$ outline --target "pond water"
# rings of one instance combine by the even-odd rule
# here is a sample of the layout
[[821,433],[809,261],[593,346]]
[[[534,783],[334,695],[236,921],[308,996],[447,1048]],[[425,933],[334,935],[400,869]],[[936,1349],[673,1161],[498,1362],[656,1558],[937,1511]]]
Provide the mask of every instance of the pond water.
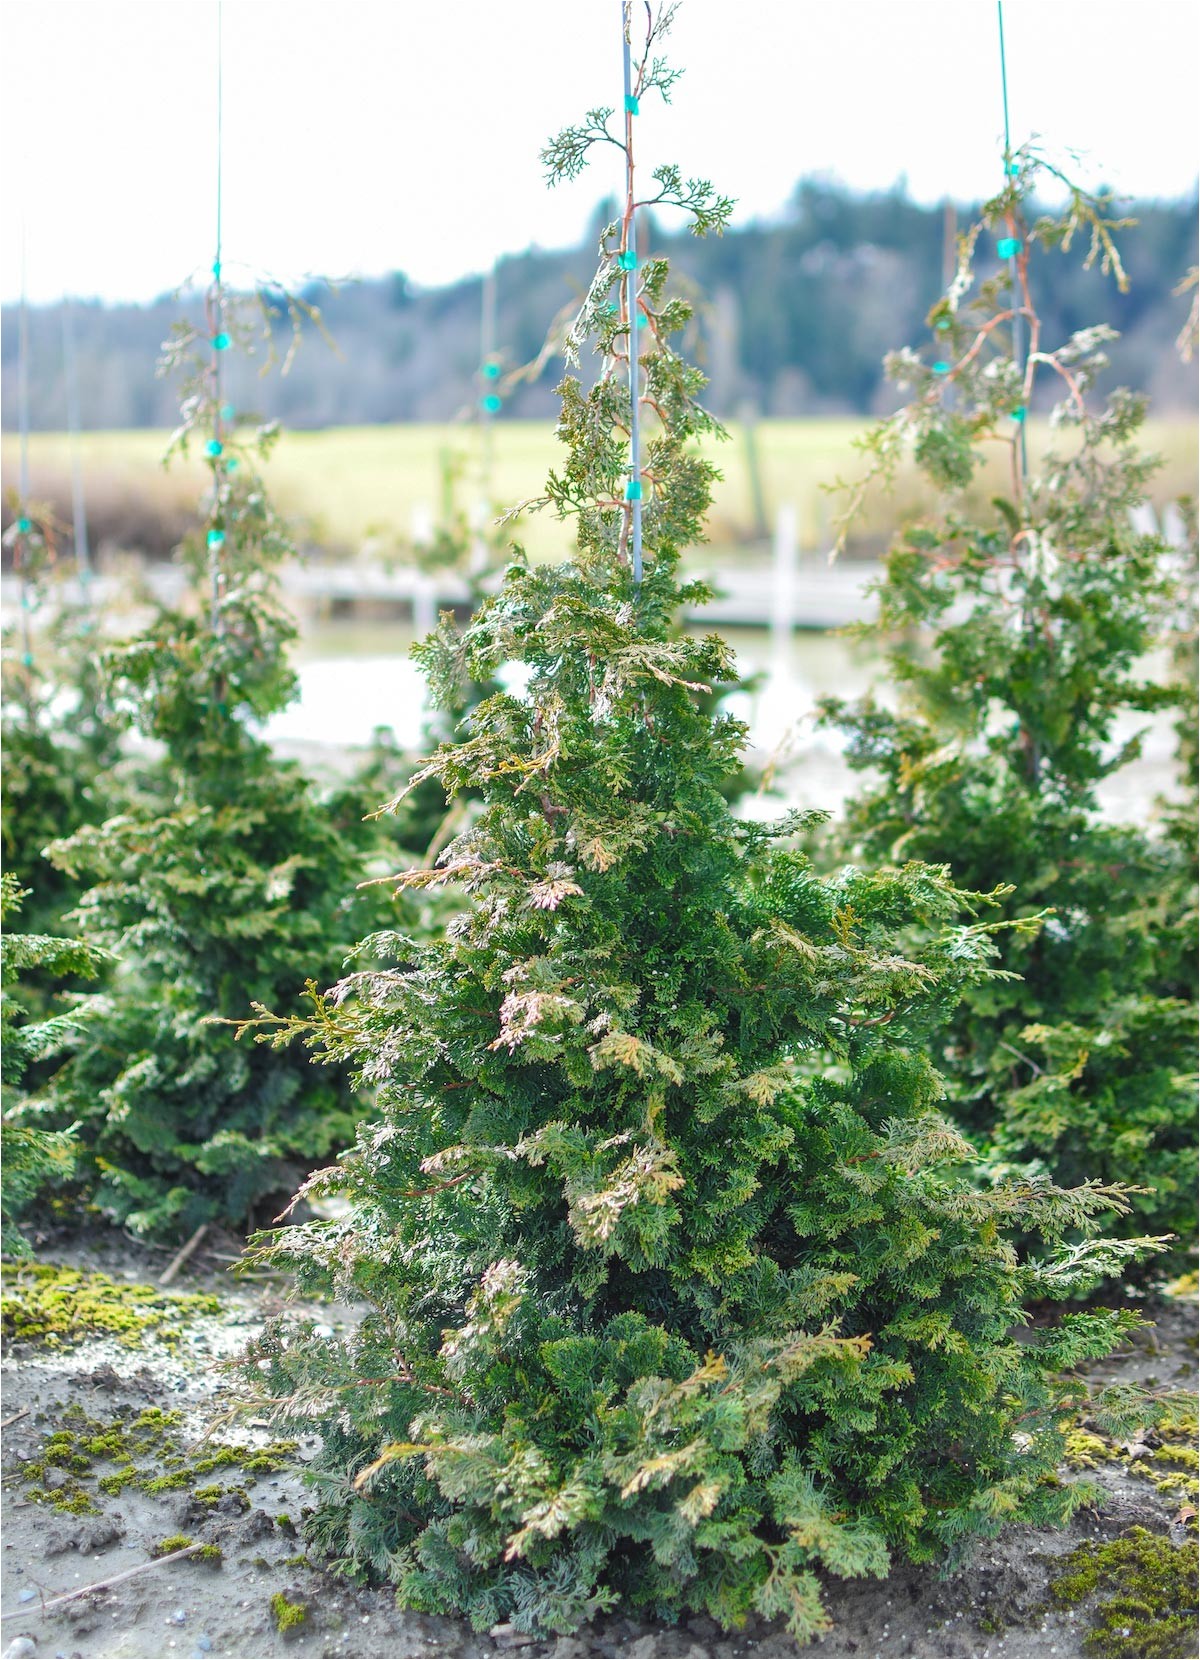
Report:
[[[827,694],[854,699],[873,687],[884,704],[894,701],[882,666],[866,645],[834,633],[797,630],[786,645],[764,630],[724,629],[743,677],[759,676],[757,685],[731,695],[727,707],[750,727],[749,760],[772,777],[773,794],[747,800],[741,810],[773,816],[784,806],[821,807],[837,812],[857,781],[844,760],[842,734],[816,726],[816,701]],[[267,736],[281,750],[314,765],[340,770],[354,763],[355,752],[370,743],[375,728],[389,725],[402,747],[419,750],[426,713],[426,688],[422,673],[408,655],[415,636],[410,624],[359,620],[306,624],[298,651],[300,696],[268,725]],[[1141,730],[1145,735],[1142,757],[1105,782],[1099,794],[1105,811],[1113,818],[1140,821],[1153,817],[1156,796],[1172,792],[1174,743],[1170,715],[1129,716],[1119,720],[1115,740],[1120,745]]]
[[[298,653],[300,696],[294,704],[271,721],[266,734],[274,741],[356,746],[368,745],[376,726],[390,726],[401,746],[419,747],[426,713],[426,689],[423,675],[409,654],[415,635],[406,623],[326,622],[305,626]],[[811,713],[819,696],[831,693],[852,697],[866,691],[876,671],[861,645],[833,634],[810,631],[793,633],[790,649],[780,650],[766,631],[723,630],[735,652],[742,677],[761,676],[763,683],[728,700],[731,711],[749,724],[754,745],[776,745],[795,724]],[[824,737],[835,750],[841,746],[833,734]]]

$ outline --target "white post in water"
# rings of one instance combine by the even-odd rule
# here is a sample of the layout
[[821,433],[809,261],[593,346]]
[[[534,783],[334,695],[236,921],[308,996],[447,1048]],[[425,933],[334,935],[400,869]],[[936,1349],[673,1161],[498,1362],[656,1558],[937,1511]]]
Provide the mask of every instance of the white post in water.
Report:
[[[436,624],[436,586],[432,575],[414,563],[412,570],[412,599],[414,631],[421,638],[432,632]],[[434,516],[428,504],[419,502],[413,506],[411,518],[411,535],[414,548],[418,553],[431,545],[434,534]]]
[[789,503],[780,505],[777,512],[774,539],[773,574],[773,599],[771,615],[773,678],[784,679],[791,675],[791,651],[797,603],[797,517],[795,505]]

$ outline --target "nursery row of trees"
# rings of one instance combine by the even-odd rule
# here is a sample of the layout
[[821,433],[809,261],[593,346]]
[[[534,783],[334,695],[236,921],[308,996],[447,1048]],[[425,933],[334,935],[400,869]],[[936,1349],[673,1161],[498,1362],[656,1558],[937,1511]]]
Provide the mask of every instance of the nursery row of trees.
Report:
[[[389,1575],[406,1605],[564,1633],[618,1600],[666,1619],[699,1609],[730,1627],[755,1609],[806,1639],[824,1627],[817,1572],[886,1574],[892,1556],[952,1555],[1011,1520],[1060,1520],[1091,1495],[1057,1473],[1074,1409],[1109,1427],[1146,1422],[1156,1404],[1122,1389],[1089,1394],[1075,1366],[1109,1351],[1138,1316],[1079,1302],[1104,1282],[1179,1268],[1195,1236],[1193,792],[1145,830],[1104,821],[1095,789],[1137,751],[1113,740],[1124,711],[1178,710],[1182,769],[1194,761],[1194,638],[1179,551],[1130,527],[1153,463],[1138,450],[1139,397],[1089,398],[1111,331],[1096,325],[1055,340],[1037,310],[1040,272],[1073,249],[1124,283],[1108,205],[1073,188],[1061,214],[1029,216],[1044,162],[1032,148],[1006,158],[1005,185],[960,239],[956,277],[929,313],[926,337],[888,362],[908,401],[869,440],[868,470],[884,474],[909,449],[940,490],[941,512],[900,530],[882,578],[879,625],[901,706],[828,704],[867,776],[844,824],[814,813],[746,821],[731,803],[746,734],[718,698],[737,673],[725,642],[682,633],[684,550],[702,537],[713,472],[692,441],[713,428],[701,374],[675,347],[692,314],[662,259],[637,254],[636,113],[674,77],[659,53],[671,8],[651,18],[622,116],[598,109],[546,147],[551,180],[575,175],[598,143],[625,151],[628,187],[569,337],[559,428],[565,452],[538,505],[574,526],[574,550],[560,565],[531,567],[516,546],[463,629],[449,614],[419,651],[441,719],[421,768],[383,747],[348,786],[324,794],[257,735],[295,688],[275,571],[288,546],[255,467],[272,431],[245,428],[223,398],[219,353],[248,339],[218,284],[205,326],[181,328],[171,355],[185,377],[179,446],[202,445],[213,475],[195,534],[181,549],[193,592],[124,641],[60,605],[43,640],[18,638],[6,663],[5,903],[26,921],[5,937],[5,1249],[22,1248],[17,1222],[56,1179],[138,1231],[177,1238],[206,1220],[246,1228],[295,1192],[292,1224],[259,1236],[255,1253],[367,1308],[352,1334],[280,1321],[250,1346],[243,1404],[322,1431],[309,1536],[351,1570]],[[9,534],[32,620],[54,585],[54,529],[24,502]],[[733,204],[665,166],[647,192],[701,232],[721,232]],[[1056,454],[1028,472],[1023,421],[1044,381],[1058,387]],[[980,517],[965,517],[962,494],[993,444],[1008,446],[1012,481]],[[446,555],[471,559],[462,525],[447,527]],[[635,394],[646,436],[630,458]],[[1029,1327],[1031,1303],[1068,1306]],[[1174,641],[1170,674],[1145,668]],[[645,573],[630,557],[639,517]]]

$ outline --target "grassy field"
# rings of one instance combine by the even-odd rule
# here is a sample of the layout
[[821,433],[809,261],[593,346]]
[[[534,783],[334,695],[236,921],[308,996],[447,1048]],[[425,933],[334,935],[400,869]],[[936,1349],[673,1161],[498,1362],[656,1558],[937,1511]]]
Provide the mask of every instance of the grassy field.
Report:
[[[479,437],[463,425],[396,425],[286,433],[266,472],[278,506],[294,520],[302,539],[332,553],[401,553],[415,525],[436,520],[445,500],[444,471],[452,456],[461,462],[459,498],[465,505],[479,496]],[[859,459],[853,444],[867,424],[857,418],[761,421],[750,435],[735,423],[728,442],[710,447],[722,474],[710,520],[711,540],[720,548],[752,550],[761,533],[757,500],[769,527],[780,504],[793,503],[804,548],[827,546],[838,502],[821,487],[857,475]],[[199,461],[164,472],[160,464],[166,436],[158,431],[92,432],[81,439],[85,484],[94,541],[118,546],[135,542],[144,520],[167,545],[190,522],[205,470]],[[500,421],[495,425],[491,496],[499,510],[536,494],[560,451],[549,422]],[[1159,506],[1176,495],[1196,492],[1197,423],[1149,422],[1145,445],[1165,459],[1151,496]],[[69,440],[64,434],[34,434],[30,440],[31,494],[69,519]],[[875,494],[862,517],[857,547],[875,553],[899,519],[919,506],[922,492],[912,472],[901,474],[893,495]],[[565,545],[565,530],[545,514],[528,516],[512,533],[534,557],[552,557]],[[1,447],[5,489],[16,482],[16,441],[10,434]],[[1034,464],[1051,436],[1043,423],[1030,423]],[[988,495],[1003,482],[1002,460],[997,458],[994,480],[979,486]]]

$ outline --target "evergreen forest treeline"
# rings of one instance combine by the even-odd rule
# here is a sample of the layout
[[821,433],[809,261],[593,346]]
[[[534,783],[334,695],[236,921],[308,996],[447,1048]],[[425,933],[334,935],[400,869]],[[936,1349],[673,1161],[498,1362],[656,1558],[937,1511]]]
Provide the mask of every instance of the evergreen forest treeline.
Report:
[[[895,406],[880,363],[893,341],[918,335],[931,297],[942,288],[947,216],[943,207],[918,205],[902,188],[860,195],[825,179],[800,182],[785,216],[702,241],[649,226],[649,240],[693,293],[696,315],[688,348],[709,375],[711,408],[724,417],[749,409],[775,416],[882,413]],[[233,388],[242,400],[295,428],[452,419],[476,396],[482,281],[477,275],[439,289],[419,290],[397,271],[392,276],[329,288],[313,282],[305,296],[319,304],[338,351],[310,348],[299,354],[288,375],[263,381],[243,366],[247,385]],[[1048,332],[1065,339],[1105,307],[1121,337],[1112,348],[1109,381],[1148,394],[1157,413],[1194,408],[1194,377],[1174,347],[1189,302],[1172,292],[1196,259],[1196,207],[1195,201],[1128,203],[1139,230],[1130,240],[1129,291],[1113,296],[1098,272],[1063,260],[1048,278],[1043,315]],[[154,374],[161,343],[180,314],[179,298],[168,295],[148,305],[77,304],[74,319],[81,422],[88,430],[171,426],[176,415],[172,388]],[[497,270],[497,343],[508,367],[533,361],[545,341],[547,320],[578,300],[590,279],[596,231],[612,214],[605,202],[580,248],[569,251],[533,250],[504,259]],[[37,430],[61,430],[66,424],[60,306],[31,309],[31,421]],[[506,406],[516,416],[545,418],[556,413],[557,354],[550,353],[540,374],[516,386]],[[17,308],[5,307],[2,320],[3,421],[16,425]],[[277,320],[282,342],[290,326],[281,301]],[[974,209],[958,208],[957,224],[968,224]]]

